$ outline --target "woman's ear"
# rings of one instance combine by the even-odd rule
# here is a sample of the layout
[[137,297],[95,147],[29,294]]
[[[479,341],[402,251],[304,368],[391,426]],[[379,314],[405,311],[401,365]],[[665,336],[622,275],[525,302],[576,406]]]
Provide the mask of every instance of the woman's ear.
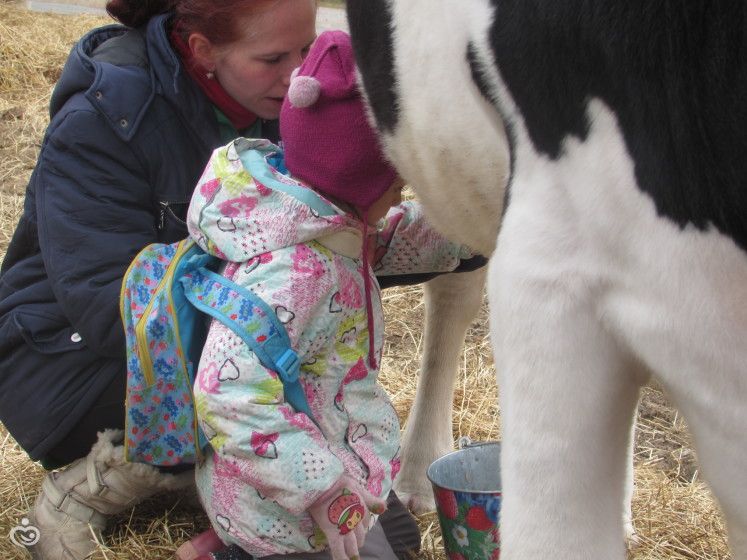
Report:
[[214,52],[215,50],[211,42],[202,33],[192,33],[188,39],[188,45],[197,63],[208,72],[213,72],[215,69],[215,57]]

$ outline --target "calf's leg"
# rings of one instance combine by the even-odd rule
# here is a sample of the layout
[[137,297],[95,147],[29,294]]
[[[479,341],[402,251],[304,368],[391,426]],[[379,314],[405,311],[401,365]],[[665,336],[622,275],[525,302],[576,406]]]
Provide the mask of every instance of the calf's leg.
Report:
[[524,263],[533,263],[529,247],[501,241],[490,265],[488,281],[492,337],[499,383],[503,434],[501,469],[504,492],[501,514],[502,560],[575,560],[579,559],[618,560],[625,559],[624,530],[621,509],[624,503],[631,430],[639,388],[633,362],[602,325],[583,286],[564,286],[554,273],[542,280],[544,269],[508,269],[517,255],[512,251],[517,248]]
[[460,353],[467,329],[479,310],[483,299],[483,291],[486,267],[474,271],[439,276],[425,284],[426,319],[425,324],[425,340],[420,373],[415,400],[406,424],[402,442],[401,459],[401,469],[394,485],[399,498],[415,513],[430,511],[435,508],[431,486],[426,476],[427,468],[433,460],[453,450],[452,419],[452,407],[453,393]]

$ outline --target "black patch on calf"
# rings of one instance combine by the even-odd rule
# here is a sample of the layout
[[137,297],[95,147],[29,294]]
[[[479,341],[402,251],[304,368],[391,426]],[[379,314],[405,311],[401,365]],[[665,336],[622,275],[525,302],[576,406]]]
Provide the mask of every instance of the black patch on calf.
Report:
[[398,101],[395,89],[395,79],[393,55],[393,43],[391,33],[392,17],[387,4],[384,0],[347,0],[347,17],[357,64],[363,77],[363,85],[379,128],[383,132],[392,133],[398,122]]
[[502,76],[525,121],[531,141],[537,150],[556,160],[563,155],[562,141],[570,135],[585,141],[589,128],[585,111],[590,98],[599,98],[615,112],[628,150],[634,162],[636,178],[640,188],[651,196],[659,213],[683,227],[689,223],[704,230],[710,222],[747,251],[747,43],[745,14],[746,4],[740,0],[634,0],[618,1],[546,0],[490,0],[496,12],[489,39]]

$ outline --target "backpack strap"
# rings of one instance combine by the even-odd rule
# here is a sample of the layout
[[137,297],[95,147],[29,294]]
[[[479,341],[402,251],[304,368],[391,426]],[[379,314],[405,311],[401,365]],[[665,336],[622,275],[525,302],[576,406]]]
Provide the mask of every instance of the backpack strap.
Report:
[[218,320],[240,336],[265,367],[276,372],[283,383],[285,399],[297,412],[302,412],[315,421],[299,379],[300,362],[296,353],[292,350],[286,329],[278,319],[273,309],[261,298],[249,290],[206,268],[202,267],[192,271],[180,278],[186,297],[196,308]]

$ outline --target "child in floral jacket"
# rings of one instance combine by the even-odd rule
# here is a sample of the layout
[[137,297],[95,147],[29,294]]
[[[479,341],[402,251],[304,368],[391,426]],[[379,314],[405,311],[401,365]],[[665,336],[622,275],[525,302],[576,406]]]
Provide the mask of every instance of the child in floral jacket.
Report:
[[217,321],[211,324],[194,385],[198,419],[211,444],[206,460],[197,469],[198,491],[215,530],[223,542],[237,545],[255,557],[328,551],[334,560],[359,557],[366,534],[382,510],[399,467],[399,421],[387,396],[377,382],[384,331],[381,299],[374,271],[379,275],[453,270],[469,251],[444,239],[426,224],[419,204],[401,201],[402,180],[384,158],[368,123],[356,84],[353,54],[347,34],[327,31],[319,37],[294,80],[280,116],[284,151],[267,141],[239,139],[215,151],[196,189],[188,214],[190,234],[205,250],[226,260],[223,275],[263,298],[284,325],[301,363],[301,381],[313,418],[292,408],[284,399],[283,386],[276,373],[265,368],[238,335]]

